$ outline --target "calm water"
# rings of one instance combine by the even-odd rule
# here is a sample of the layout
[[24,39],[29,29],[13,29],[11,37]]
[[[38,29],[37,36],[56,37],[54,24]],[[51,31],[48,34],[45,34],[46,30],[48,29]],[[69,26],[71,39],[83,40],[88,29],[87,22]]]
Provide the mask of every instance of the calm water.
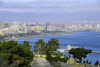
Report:
[[[58,39],[60,44],[60,48],[67,48],[65,47],[69,44],[72,46],[76,46],[85,48],[95,50],[93,51],[97,51],[100,52],[100,33],[96,32],[75,32],[73,33],[72,33],[60,35],[45,36],[34,37],[30,38],[18,39],[18,41],[20,44],[24,42],[22,41],[26,41],[24,40],[29,41],[30,41],[30,45],[32,45],[32,51],[34,48],[33,49],[34,45],[34,42],[41,38],[44,39],[45,43],[46,42],[52,38],[54,38]],[[98,60],[100,61],[100,54],[97,54],[93,53],[89,55],[87,56],[89,57],[85,58],[92,62],[93,65],[95,61]]]

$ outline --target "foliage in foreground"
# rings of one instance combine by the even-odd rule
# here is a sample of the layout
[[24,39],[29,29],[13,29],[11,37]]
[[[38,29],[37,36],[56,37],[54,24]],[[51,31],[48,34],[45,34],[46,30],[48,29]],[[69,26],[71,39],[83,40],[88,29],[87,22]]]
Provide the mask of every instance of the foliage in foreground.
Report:
[[54,67],[60,67],[61,66],[60,62],[62,62],[66,63],[68,61],[68,57],[64,56],[63,58],[60,57],[64,55],[56,50],[59,48],[59,43],[57,39],[52,38],[52,39],[49,40],[48,43],[46,43],[41,39],[36,42],[35,43],[35,47],[34,45],[35,50],[34,51],[38,54],[45,54],[46,56],[46,61],[47,59],[49,63]]
[[30,65],[30,61],[31,63],[33,59],[33,54],[31,50],[30,52],[31,46],[29,46],[29,42],[25,41],[24,42],[23,44],[18,44],[17,41],[7,41],[9,42],[4,41],[2,42],[0,42],[0,67],[30,67],[29,63]]
[[97,60],[94,65],[94,66],[98,66],[99,65],[99,61]]
[[69,52],[70,55],[73,55],[74,61],[75,64],[76,60],[80,61],[78,62],[81,63],[82,59],[82,58],[86,58],[88,54],[90,54],[92,51],[88,49],[80,48],[72,48]]

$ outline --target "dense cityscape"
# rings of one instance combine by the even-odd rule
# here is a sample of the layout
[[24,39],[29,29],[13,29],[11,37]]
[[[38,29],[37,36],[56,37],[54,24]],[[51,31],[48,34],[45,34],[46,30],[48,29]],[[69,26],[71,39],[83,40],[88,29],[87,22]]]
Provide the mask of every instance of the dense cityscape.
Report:
[[27,36],[31,35],[29,36],[36,35],[40,35],[48,33],[48,34],[51,33],[68,33],[78,31],[89,31],[100,32],[100,24],[96,23],[98,24],[92,24],[86,23],[88,24],[84,23],[86,24],[78,24],[80,23],[76,24],[63,24],[57,23],[59,24],[53,23],[48,23],[50,22],[46,23],[38,23],[34,22],[33,24],[33,22],[27,23],[23,22],[19,22],[15,21],[10,23],[6,21],[2,21],[4,22],[0,22],[0,35],[1,39],[4,39],[5,37],[8,38],[6,37],[11,38],[14,36],[17,37],[23,37]]

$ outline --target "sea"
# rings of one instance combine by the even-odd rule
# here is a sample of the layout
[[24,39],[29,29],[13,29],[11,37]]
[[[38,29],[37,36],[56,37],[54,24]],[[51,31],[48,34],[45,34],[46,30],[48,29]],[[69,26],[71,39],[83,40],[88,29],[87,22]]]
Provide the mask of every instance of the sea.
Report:
[[[82,31],[78,31],[80,32],[75,32],[62,34],[56,35],[48,35],[40,36],[25,38],[21,38],[17,40],[19,44],[21,44],[25,41],[29,41],[30,43],[28,44],[32,46],[31,50],[35,50],[34,49],[35,42],[39,40],[39,39],[43,39],[46,43],[47,42],[52,38],[55,38],[59,40],[60,47],[58,48],[61,49],[66,49],[67,45],[70,44],[72,46],[80,47],[83,48],[90,49],[94,51],[100,52],[100,32],[92,32]],[[88,55],[87,58],[84,59],[83,57],[83,60],[87,60],[91,61],[92,65],[94,65],[97,60],[100,62],[100,54],[94,53],[92,53]],[[64,54],[68,56],[68,53],[64,53]]]

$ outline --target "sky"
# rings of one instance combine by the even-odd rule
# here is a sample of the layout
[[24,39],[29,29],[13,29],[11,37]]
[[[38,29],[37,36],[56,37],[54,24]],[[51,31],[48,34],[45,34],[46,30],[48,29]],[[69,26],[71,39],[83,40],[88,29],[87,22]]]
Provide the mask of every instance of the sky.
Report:
[[0,21],[6,20],[7,21],[16,21],[31,22],[45,22],[66,23],[73,23],[77,22],[84,23],[81,21],[88,22],[93,22],[95,23],[96,21],[100,21],[100,0],[0,0]]

